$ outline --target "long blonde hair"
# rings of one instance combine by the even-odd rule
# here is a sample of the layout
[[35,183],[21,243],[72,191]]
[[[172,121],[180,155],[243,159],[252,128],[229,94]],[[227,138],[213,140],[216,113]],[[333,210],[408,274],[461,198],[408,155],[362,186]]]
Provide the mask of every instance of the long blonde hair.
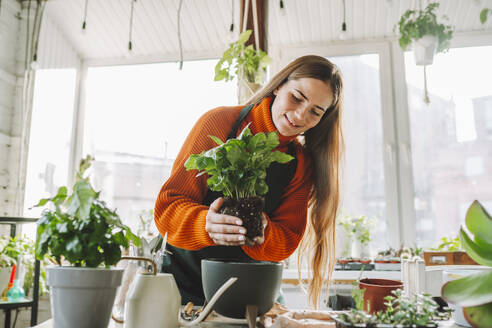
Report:
[[343,86],[341,73],[337,67],[324,57],[309,55],[300,57],[293,61],[278,73],[260,90],[253,97],[247,101],[246,105],[259,103],[264,97],[274,97],[274,91],[289,80],[296,80],[302,78],[314,78],[322,81],[330,85],[334,99],[333,103],[325,112],[320,122],[314,127],[304,133],[304,145],[312,159],[313,167],[313,186],[310,196],[306,231],[299,247],[298,262],[299,278],[301,278],[301,269],[304,258],[311,259],[308,272],[312,271],[313,275],[308,285],[309,303],[316,308],[319,306],[319,300],[325,277],[327,290],[329,279],[333,271],[335,258],[335,222],[338,210],[339,196],[339,184],[340,162],[343,150],[343,136],[341,126],[341,115],[343,96]]

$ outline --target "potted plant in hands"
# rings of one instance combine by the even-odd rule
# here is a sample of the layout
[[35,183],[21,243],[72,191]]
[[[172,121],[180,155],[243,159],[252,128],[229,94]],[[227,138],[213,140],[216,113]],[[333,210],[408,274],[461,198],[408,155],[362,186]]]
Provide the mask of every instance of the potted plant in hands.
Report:
[[[121,247],[128,248],[130,240],[139,246],[140,241],[121,221],[116,212],[108,208],[104,201],[100,200],[100,193],[94,190],[85,174],[93,158],[88,156],[80,162],[72,194],[68,195],[67,187],[60,187],[54,197],[41,200],[36,206],[53,205],[50,209],[44,210],[38,222],[36,245],[36,257],[41,260],[48,253],[60,266],[48,268],[48,283],[50,287],[51,305],[54,322],[54,327],[107,327],[117,287],[121,284],[123,269],[109,268],[121,259]],[[62,262],[68,262],[72,266],[62,266]]]
[[[492,269],[466,276],[460,279],[450,281],[444,284],[441,292],[443,297],[446,301],[455,305],[463,307],[463,313],[466,320],[474,327],[491,327],[492,319]],[[475,200],[468,209],[465,221],[466,228],[461,226],[460,233],[460,237],[463,247],[470,257],[480,264],[486,266],[492,267],[492,217],[479,202]]]
[[200,154],[192,154],[185,164],[186,170],[197,170],[201,172],[197,175],[208,174],[207,185],[213,191],[222,192],[225,200],[219,212],[241,218],[246,229],[246,241],[254,243],[263,237],[263,200],[262,196],[268,192],[268,187],[265,181],[267,169],[272,162],[287,163],[294,157],[279,151],[272,151],[280,143],[276,132],[252,134],[248,124],[237,138],[230,139],[225,142],[214,136],[209,136],[219,145]]
[[243,103],[253,95],[261,86],[264,81],[267,66],[271,63],[272,59],[261,49],[256,49],[251,45],[245,46],[245,43],[251,38],[252,30],[247,30],[240,34],[238,40],[230,44],[228,49],[224,52],[222,57],[215,67],[215,75],[214,80],[217,81],[223,80],[228,81],[233,80],[237,75],[239,86],[239,103]]

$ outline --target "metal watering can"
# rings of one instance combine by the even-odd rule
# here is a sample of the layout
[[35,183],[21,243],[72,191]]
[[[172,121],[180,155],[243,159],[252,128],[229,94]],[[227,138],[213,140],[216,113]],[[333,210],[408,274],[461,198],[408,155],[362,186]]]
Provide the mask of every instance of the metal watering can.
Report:
[[197,318],[190,321],[183,319],[180,314],[181,304],[181,296],[174,278],[172,274],[162,273],[157,273],[157,267],[154,261],[145,257],[129,257],[121,257],[122,260],[135,260],[151,262],[153,269],[153,273],[139,273],[135,278],[125,298],[124,315],[124,319],[122,320],[112,316],[113,320],[119,323],[123,323],[124,328],[135,328],[139,327],[154,328],[176,328],[182,326],[188,327],[196,325],[205,319],[212,310],[213,306],[220,297],[238,278],[233,277],[221,286],[213,296]]

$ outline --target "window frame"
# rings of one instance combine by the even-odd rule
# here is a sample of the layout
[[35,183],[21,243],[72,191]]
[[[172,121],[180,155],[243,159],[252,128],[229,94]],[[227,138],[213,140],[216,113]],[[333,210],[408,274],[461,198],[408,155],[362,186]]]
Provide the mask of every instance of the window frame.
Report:
[[[365,41],[324,43],[302,46],[272,46],[271,53],[276,60],[271,71],[276,72],[294,58],[306,54],[316,54],[327,57],[334,56],[340,56],[361,55],[370,53],[379,55],[382,120],[383,131],[385,187],[387,206],[387,228],[389,247],[399,248],[403,245],[416,246],[416,219],[414,203],[415,193],[414,189],[410,126],[405,69],[404,54],[399,45],[398,38],[390,38]],[[450,44],[450,48],[492,46],[492,33],[486,32],[462,32],[455,34]]]
[[274,49],[275,57],[281,59],[279,63],[273,68],[276,72],[281,67],[285,66],[288,62],[297,57],[307,54],[315,54],[326,57],[339,56],[345,56],[369,54],[379,54],[379,60],[382,122],[383,132],[383,150],[386,206],[388,243],[390,247],[398,248],[402,240],[400,233],[401,229],[399,220],[391,220],[388,218],[400,218],[400,202],[397,191],[399,189],[398,166],[397,136],[394,128],[395,124],[394,99],[392,83],[392,73],[390,65],[384,63],[391,63],[391,54],[390,43],[387,41],[350,43],[296,47],[283,47]]

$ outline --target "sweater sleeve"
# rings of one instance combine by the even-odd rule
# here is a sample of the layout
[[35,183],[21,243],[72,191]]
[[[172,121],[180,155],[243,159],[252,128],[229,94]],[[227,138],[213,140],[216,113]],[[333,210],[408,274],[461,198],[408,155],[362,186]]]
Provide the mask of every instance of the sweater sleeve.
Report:
[[[240,111],[231,108],[217,108],[206,113],[200,118],[192,129],[184,143],[174,163],[170,176],[161,189],[155,204],[154,218],[157,228],[162,235],[168,233],[167,240],[171,245],[190,250],[196,250],[205,247],[215,245],[205,229],[206,217],[209,207],[201,204],[207,193],[206,174],[197,177],[197,170],[186,171],[184,164],[191,154],[196,154],[217,146],[208,135],[213,135],[225,140],[228,132],[223,126],[231,126]],[[220,116],[220,122],[217,121]]]
[[295,251],[301,240],[306,227],[308,201],[312,186],[311,167],[309,158],[305,152],[298,145],[297,150],[297,158],[298,160],[296,172],[293,178],[286,188],[282,196],[280,204],[276,210],[272,213],[271,217],[267,218],[268,222],[265,232],[265,239],[263,244],[252,246],[241,246],[247,255],[256,260],[273,261],[277,262],[286,259]]

